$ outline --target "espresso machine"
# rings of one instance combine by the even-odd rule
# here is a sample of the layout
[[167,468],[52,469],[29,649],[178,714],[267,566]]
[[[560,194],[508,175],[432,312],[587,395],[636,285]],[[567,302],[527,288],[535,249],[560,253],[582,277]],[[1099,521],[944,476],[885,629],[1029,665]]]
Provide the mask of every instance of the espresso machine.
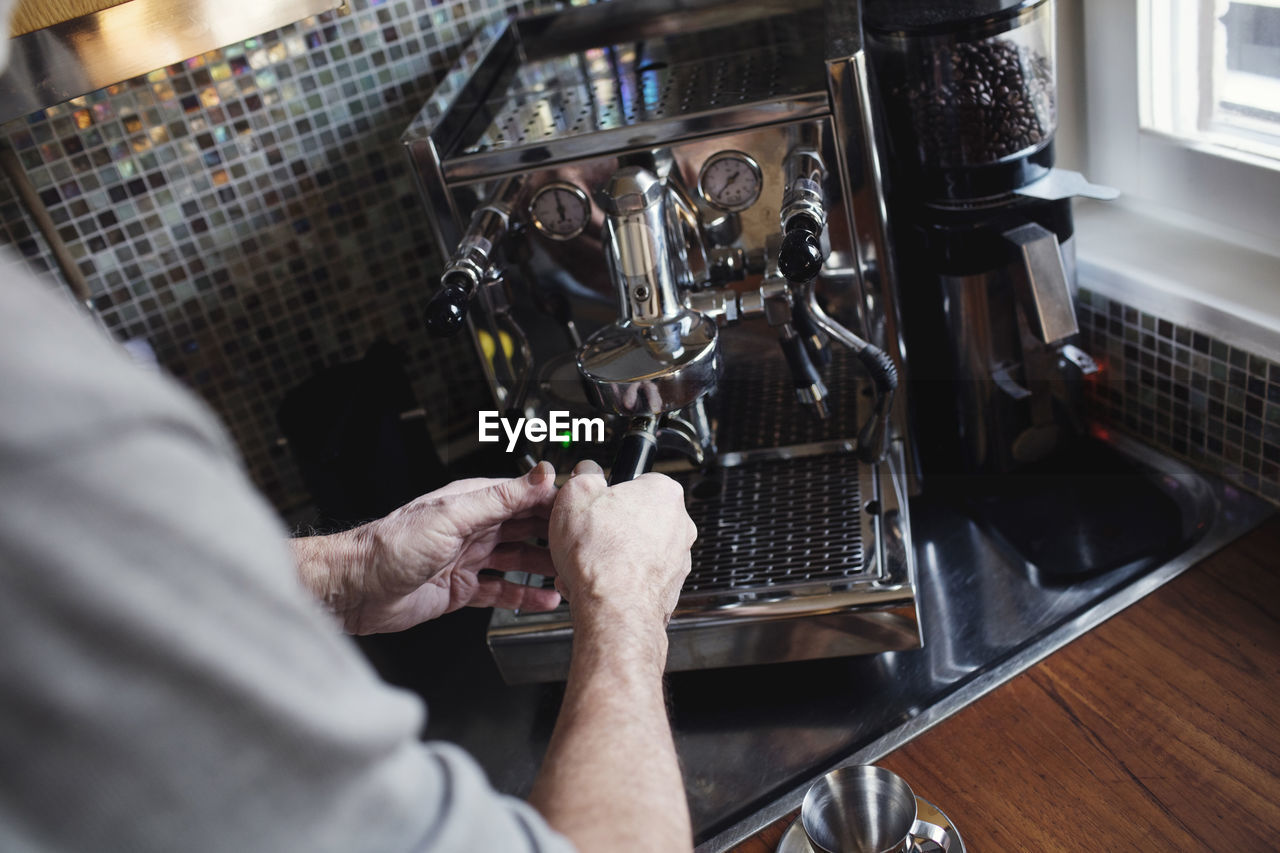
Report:
[[880,112],[885,116],[891,220],[899,255],[904,329],[911,360],[920,455],[926,478],[930,473],[1003,474],[1023,470],[1068,449],[1082,433],[1082,383],[1098,371],[1096,363],[1077,344],[1072,197],[1115,198],[1116,192],[1090,184],[1077,173],[1054,168],[1054,136],[1058,125],[1053,0],[865,0],[864,21]]
[[[669,671],[875,653],[921,645],[907,499],[913,472],[898,309],[857,3],[762,0],[644,0],[575,8],[498,22],[476,35],[403,137],[446,265],[424,300],[428,333],[470,335],[498,412],[516,419],[564,412],[607,421],[603,442],[524,441],[509,454],[513,473],[545,458],[563,473],[582,457],[598,459],[616,483],[656,468],[681,481],[699,534],[690,574],[669,627]],[[566,677],[573,628],[566,607],[547,614],[495,613],[489,628],[489,644],[504,678],[514,683]]]

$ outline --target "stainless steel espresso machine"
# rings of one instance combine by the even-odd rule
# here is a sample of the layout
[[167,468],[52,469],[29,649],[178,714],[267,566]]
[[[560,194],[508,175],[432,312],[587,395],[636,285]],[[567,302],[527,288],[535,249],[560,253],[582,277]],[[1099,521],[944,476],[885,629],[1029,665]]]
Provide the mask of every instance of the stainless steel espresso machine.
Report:
[[1076,345],[1075,272],[1071,198],[1115,198],[1115,191],[1089,184],[1079,174],[1054,168],[1054,136],[1058,125],[1053,0],[864,0],[866,32],[879,105],[887,121],[889,200],[899,258],[904,327],[911,360],[920,453],[925,473],[1009,473],[1046,459],[1068,448],[1083,430],[1081,383],[1098,370],[1092,358]]
[[[670,626],[670,671],[872,653],[921,645],[907,503],[908,439],[897,309],[856,3],[644,0],[572,9],[497,23],[477,35],[404,136],[447,265],[425,313],[431,334],[469,333],[489,380],[495,410],[514,418],[562,412],[608,420],[604,442],[524,442],[510,455],[513,471],[545,457],[564,472],[585,455],[603,462],[615,484],[655,466],[682,481],[699,534],[691,573]],[[488,635],[493,654],[508,682],[561,679],[567,674],[572,626],[565,608],[550,614],[495,614]]]

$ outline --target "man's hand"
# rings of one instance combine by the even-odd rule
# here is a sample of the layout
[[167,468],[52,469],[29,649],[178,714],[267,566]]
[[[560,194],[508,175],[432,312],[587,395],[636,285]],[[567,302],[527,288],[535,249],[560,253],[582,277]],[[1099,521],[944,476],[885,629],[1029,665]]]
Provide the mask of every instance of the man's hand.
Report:
[[612,619],[639,619],[656,628],[664,628],[676,604],[680,589],[691,568],[690,550],[698,531],[685,510],[683,490],[674,480],[655,472],[609,488],[599,466],[589,460],[579,464],[561,490],[551,515],[549,543],[558,573],[555,586],[571,603],[575,616],[603,611]]
[[667,652],[666,626],[690,567],[690,550],[697,530],[686,513],[681,486],[663,475],[650,474],[609,488],[598,466],[584,461],[561,489],[551,517],[550,544],[558,569],[557,586],[570,600],[574,629],[570,674],[556,727],[529,800],[553,826],[571,839],[581,851],[689,851],[693,845],[690,818],[663,697],[662,678]]
[[418,498],[381,519],[344,533],[291,540],[302,580],[342,621],[347,632],[359,634],[399,631],[465,606],[494,607],[532,611],[550,610],[560,603],[559,593],[510,583],[496,576],[480,575],[481,570],[522,571],[554,577],[555,568],[548,550],[526,543],[529,538],[547,536],[547,524],[556,496],[553,467],[544,461],[523,477],[512,479],[472,479],[459,481]]

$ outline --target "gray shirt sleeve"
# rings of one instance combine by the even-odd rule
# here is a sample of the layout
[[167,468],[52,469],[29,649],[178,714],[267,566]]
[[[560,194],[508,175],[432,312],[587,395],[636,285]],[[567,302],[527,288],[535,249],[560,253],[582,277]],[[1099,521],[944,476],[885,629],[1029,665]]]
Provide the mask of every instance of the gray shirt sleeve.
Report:
[[276,516],[248,483],[224,432],[204,407],[169,380],[142,371],[68,304],[0,261],[0,561],[0,846],[1,850],[290,851],[569,851],[572,847],[523,802],[493,792],[476,763],[455,747],[418,741],[425,711],[416,697],[382,684],[357,650],[300,587]]

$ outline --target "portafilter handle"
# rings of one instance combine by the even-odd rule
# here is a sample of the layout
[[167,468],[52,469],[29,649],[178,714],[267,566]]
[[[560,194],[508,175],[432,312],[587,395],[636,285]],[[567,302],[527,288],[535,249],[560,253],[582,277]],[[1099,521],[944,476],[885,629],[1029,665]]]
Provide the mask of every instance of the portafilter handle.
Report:
[[653,464],[657,446],[656,432],[659,419],[653,415],[633,418],[618,450],[611,468],[609,480],[610,486],[636,479],[649,471]]

